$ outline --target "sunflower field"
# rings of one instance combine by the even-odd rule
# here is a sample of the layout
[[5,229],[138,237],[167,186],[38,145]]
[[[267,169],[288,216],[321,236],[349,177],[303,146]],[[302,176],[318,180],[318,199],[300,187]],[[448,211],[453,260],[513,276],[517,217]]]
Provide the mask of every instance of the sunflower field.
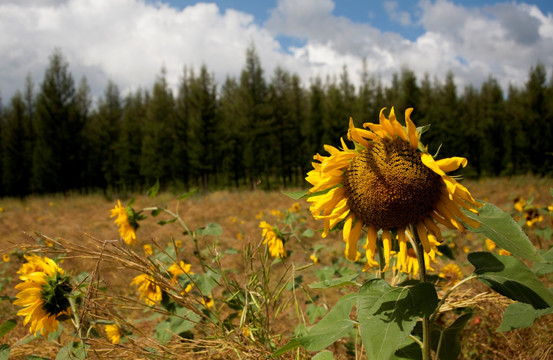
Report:
[[291,191],[229,191],[172,193],[160,190],[160,183],[134,196],[58,195],[0,200],[0,315],[0,359],[269,359],[547,359],[553,357],[553,295],[551,291],[553,267],[553,190],[550,179],[528,176],[463,180],[460,175],[470,159],[431,153],[424,139],[429,126],[417,127],[411,118],[412,108],[397,117],[394,108],[380,110],[378,121],[356,126],[351,119],[338,145],[324,145],[324,153],[316,153],[305,177],[308,186]]

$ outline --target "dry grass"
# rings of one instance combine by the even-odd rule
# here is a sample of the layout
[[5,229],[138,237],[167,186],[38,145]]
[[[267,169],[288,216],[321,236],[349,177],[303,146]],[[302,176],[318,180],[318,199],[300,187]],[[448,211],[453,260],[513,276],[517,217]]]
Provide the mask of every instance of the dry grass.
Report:
[[[119,234],[108,215],[116,200],[96,195],[82,196],[64,196],[33,197],[22,201],[15,199],[0,199],[0,253],[11,252],[13,266],[5,275],[16,279],[15,272],[21,261],[14,252],[23,244],[33,244],[38,231],[57,241],[56,248],[65,250],[69,255],[62,266],[74,273],[86,271],[94,275],[101,271],[102,286],[116,290],[119,298],[95,297],[86,305],[92,314],[124,318],[141,316],[138,305],[118,312],[113,310],[122,298],[129,299],[136,297],[136,289],[128,286],[130,279],[149,265],[143,261],[142,245],[156,243],[163,248],[173,241],[182,240],[183,246],[179,250],[183,257],[196,268],[200,265],[194,262],[194,246],[182,230],[173,225],[160,226],[150,219],[142,222],[139,230],[138,246],[128,253],[118,253],[116,248],[107,246],[105,240],[116,240]],[[463,333],[463,359],[553,359],[553,316],[542,317],[530,328],[502,333],[494,332],[501,321],[501,314],[510,301],[500,296],[489,292],[484,286],[473,281],[459,290],[447,305],[452,308],[471,306],[475,308],[475,315]],[[255,218],[262,210],[267,221],[272,220],[271,210],[289,208],[295,201],[278,192],[237,192],[221,191],[202,196],[195,196],[182,202],[178,212],[192,230],[216,221],[223,227],[223,235],[216,239],[216,247],[221,251],[230,248],[243,250],[246,243],[257,244],[260,239],[259,220]],[[190,359],[264,358],[271,353],[267,348],[236,334],[227,338],[207,337],[182,343],[171,342],[163,346],[151,342],[149,331],[156,325],[145,323],[134,331],[140,334],[135,343],[115,347],[102,338],[93,340],[91,357],[100,358],[143,358],[138,350],[153,345],[168,358],[178,358],[184,351]],[[489,201],[506,210],[512,208],[512,199],[517,196],[533,197],[536,205],[550,205],[553,201],[550,194],[551,180],[526,176],[513,178],[487,179],[465,182],[475,197]],[[293,253],[287,264],[305,265],[309,263],[310,247],[320,244],[328,246],[320,255],[321,267],[342,258],[343,244],[340,235],[332,233],[328,238],[322,239],[317,235],[301,245],[291,242]],[[0,343],[21,344],[12,349],[12,358],[17,359],[32,354],[48,358],[57,352],[60,344],[46,342],[36,339],[26,343],[21,342],[28,330],[19,325],[7,338],[0,339]],[[282,335],[281,343],[286,342],[298,322],[290,302],[274,324],[271,332]],[[157,205],[172,209],[176,206],[175,195],[162,194],[153,200],[145,196],[137,196],[134,208]],[[241,256],[229,256],[222,259],[224,268],[235,270],[238,281],[247,281],[247,267]],[[484,249],[483,239],[456,235],[456,243],[459,249],[466,245],[475,250]],[[0,304],[0,319],[12,317],[16,310],[9,302],[3,300]],[[337,359],[351,358],[341,343],[332,348]],[[331,305],[340,294],[324,294],[326,303]],[[2,295],[15,296],[15,291],[11,285],[2,291]],[[315,230],[321,226],[308,217],[308,226]],[[552,246],[550,239],[540,245],[545,248]],[[62,335],[60,342],[69,341],[69,335]],[[463,270],[468,275],[472,268],[468,264]],[[304,282],[314,281],[314,277],[305,276]],[[544,278],[550,288],[553,282],[551,278]],[[305,201],[299,201],[303,209],[309,207]],[[205,334],[216,329],[203,328]],[[238,233],[243,234],[243,240],[238,240]],[[103,263],[97,263],[101,256]]]

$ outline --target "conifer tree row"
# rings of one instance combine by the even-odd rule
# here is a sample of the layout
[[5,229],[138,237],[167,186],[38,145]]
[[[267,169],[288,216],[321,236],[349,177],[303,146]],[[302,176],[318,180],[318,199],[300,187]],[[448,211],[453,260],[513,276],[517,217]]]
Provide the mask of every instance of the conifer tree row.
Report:
[[357,90],[345,65],[340,74],[322,79],[317,77],[302,85],[299,76],[279,67],[267,75],[253,46],[247,50],[244,67],[239,78],[227,77],[223,84],[216,84],[214,74],[204,65],[199,70],[185,67],[176,92],[170,88],[163,68],[151,89],[141,89],[122,97],[117,84],[109,80],[104,92],[93,105],[86,77],[76,86],[64,56],[59,50],[54,51],[42,80],[37,86],[29,76],[25,79],[23,92],[19,91],[4,104],[0,101],[0,196],[22,197],[29,194],[102,191],[129,192],[142,190],[158,181],[163,187],[179,191],[193,187],[209,190],[226,188],[269,189],[304,186],[304,175],[310,169],[313,153],[324,153],[324,143],[340,147],[340,137],[345,137],[350,116],[358,127],[365,122],[376,122],[381,107],[394,105],[401,121],[405,107],[415,107],[412,117],[418,126],[432,124],[432,131],[423,135],[433,154],[443,143],[445,151],[440,156],[463,156],[469,158],[469,166],[464,172],[465,176],[494,176],[527,173],[553,175],[553,79],[548,80],[544,66],[540,64],[530,67],[526,84],[520,88],[511,85],[505,94],[497,80],[490,76],[479,88],[470,85],[459,91],[451,72],[441,80],[426,75],[420,80],[409,68],[403,68],[391,78],[387,87],[378,74],[369,74],[365,63]]

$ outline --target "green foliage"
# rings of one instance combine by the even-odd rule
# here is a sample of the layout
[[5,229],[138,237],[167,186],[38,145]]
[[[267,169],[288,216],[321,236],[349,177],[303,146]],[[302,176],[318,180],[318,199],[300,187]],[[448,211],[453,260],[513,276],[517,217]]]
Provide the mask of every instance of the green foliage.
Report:
[[419,318],[425,315],[429,316],[435,309],[438,304],[438,299],[434,286],[428,283],[420,283],[413,286],[403,287],[392,287],[385,280],[376,279],[368,282],[361,287],[358,297],[358,315],[361,335],[368,358],[381,359],[387,359],[396,351],[409,335],[415,326]]
[[0,360],[8,360],[11,350],[9,345],[5,344],[0,344]]
[[431,346],[434,351],[439,351],[438,358],[444,360],[454,360],[458,359],[461,349],[461,333],[472,316],[472,313],[467,313],[457,318],[451,325],[444,329],[440,327],[436,326],[433,327],[431,333],[432,339]]
[[553,307],[550,307],[542,309],[535,309],[532,305],[519,302],[511,303],[504,312],[502,321],[500,325],[497,329],[497,331],[508,331],[524,327],[531,327],[536,319],[544,315],[553,313]]
[[79,341],[75,341],[69,343],[61,348],[56,356],[56,360],[79,360],[84,359],[88,357],[87,352],[88,346],[83,343],[84,342]]
[[310,329],[307,335],[300,336],[294,339],[273,353],[272,357],[280,356],[286,352],[295,348],[301,346],[310,351],[319,351],[325,348],[344,336],[352,329],[355,323],[350,317],[351,310],[357,301],[357,294],[349,294],[342,297],[323,319]]
[[481,223],[481,227],[475,228],[468,226],[471,232],[480,233],[494,241],[500,247],[510,252],[514,255],[529,260],[539,262],[546,261],[538,254],[536,249],[518,224],[513,220],[511,216],[494,205],[486,202],[484,206],[478,209],[479,213],[475,214],[467,211],[463,211],[467,216]]
[[475,268],[475,274],[478,275],[478,279],[499,293],[512,299],[532,305],[536,309],[542,309],[553,306],[553,293],[549,291],[530,269],[521,261],[513,257],[498,255],[486,252],[477,252],[468,254],[468,259]]
[[17,320],[15,319],[9,319],[5,321],[0,325],[0,339],[16,327],[17,323]]

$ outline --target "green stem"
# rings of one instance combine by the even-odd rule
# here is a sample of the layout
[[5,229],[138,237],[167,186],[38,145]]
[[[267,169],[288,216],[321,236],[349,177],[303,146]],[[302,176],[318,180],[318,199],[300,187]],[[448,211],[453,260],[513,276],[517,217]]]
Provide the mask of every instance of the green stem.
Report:
[[444,295],[438,304],[434,312],[430,317],[430,321],[433,322],[439,313],[439,310],[441,307],[445,302],[449,295],[457,288],[464,283],[476,278],[478,276],[473,274],[468,277],[460,281],[449,289]]
[[[414,236],[414,240],[409,237],[412,246],[416,254],[419,267],[419,277],[421,282],[427,282],[426,269],[424,255],[424,250],[416,228],[414,226],[411,228],[411,232]],[[428,315],[424,315],[422,321],[423,339],[423,343],[422,350],[423,360],[431,360],[431,345],[430,338],[431,334],[430,323],[430,319]]]

